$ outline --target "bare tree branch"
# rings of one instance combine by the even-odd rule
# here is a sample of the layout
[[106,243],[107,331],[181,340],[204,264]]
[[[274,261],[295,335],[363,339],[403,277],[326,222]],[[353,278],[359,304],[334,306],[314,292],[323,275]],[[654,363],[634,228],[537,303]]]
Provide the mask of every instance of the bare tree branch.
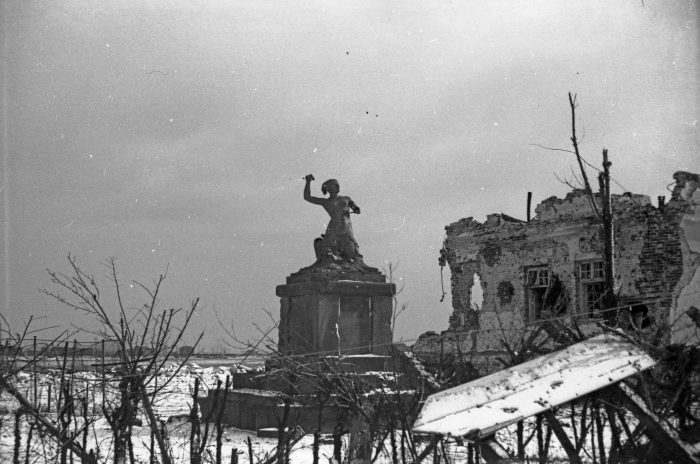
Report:
[[576,136],[576,118],[575,111],[577,106],[576,103],[576,94],[573,95],[569,92],[568,96],[571,110],[571,121],[572,133],[571,140],[580,170],[584,184],[585,190],[588,195],[592,210],[598,219],[602,219],[602,216],[594,196],[583,162],[584,161],[579,152],[579,143]]

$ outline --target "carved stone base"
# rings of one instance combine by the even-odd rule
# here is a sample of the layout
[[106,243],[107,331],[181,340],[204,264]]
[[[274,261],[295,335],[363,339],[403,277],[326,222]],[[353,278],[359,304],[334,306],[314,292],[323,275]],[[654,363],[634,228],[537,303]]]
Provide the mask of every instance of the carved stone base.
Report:
[[310,266],[303,268],[287,277],[287,283],[314,281],[345,280],[353,280],[369,282],[386,282],[386,277],[376,268],[368,266],[360,259],[354,262],[350,262],[341,260],[337,261],[330,261],[326,260],[314,263]]
[[282,354],[316,354],[320,355],[349,354],[384,354],[391,342],[392,297],[395,293],[395,285],[386,281],[385,276],[378,271],[371,272],[311,267],[287,277],[287,284],[278,286],[275,293],[281,298],[281,305],[278,348]]

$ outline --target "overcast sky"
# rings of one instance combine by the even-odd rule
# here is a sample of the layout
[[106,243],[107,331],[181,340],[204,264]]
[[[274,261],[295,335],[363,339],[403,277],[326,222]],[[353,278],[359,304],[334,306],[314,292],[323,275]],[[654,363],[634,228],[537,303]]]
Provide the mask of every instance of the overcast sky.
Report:
[[[662,196],[674,170],[700,171],[698,125],[698,5],[693,1],[387,1],[48,1],[2,1],[3,56],[2,261],[0,312],[17,330],[32,313],[44,324],[85,325],[85,320],[37,291],[51,286],[45,268],[66,272],[68,252],[74,254],[84,268],[102,278],[104,258],[116,256],[123,279],[150,282],[169,266],[163,297],[165,306],[182,306],[200,296],[202,308],[191,333],[207,330],[206,346],[216,347],[223,335],[214,313],[235,327],[239,338],[257,338],[255,325],[269,325],[262,308],[278,316],[279,302],[274,290],[289,274],[314,262],[312,240],[325,230],[327,213],[302,199],[303,175],[314,173],[313,193],[320,196],[320,182],[334,177],[363,211],[351,219],[366,264],[381,268],[391,262],[398,264],[397,277],[405,286],[399,300],[410,305],[399,320],[396,338],[411,340],[424,331],[446,329],[451,306],[450,297],[441,303],[440,271],[437,261],[446,225],[461,218],[501,212],[524,219],[528,190],[537,202],[569,190],[555,178],[568,176],[576,162],[566,153],[543,150],[533,144],[569,149],[570,125],[567,91],[578,93],[582,152],[591,162],[599,165],[602,147],[609,148],[616,190]],[[450,273],[444,272],[448,294]]]

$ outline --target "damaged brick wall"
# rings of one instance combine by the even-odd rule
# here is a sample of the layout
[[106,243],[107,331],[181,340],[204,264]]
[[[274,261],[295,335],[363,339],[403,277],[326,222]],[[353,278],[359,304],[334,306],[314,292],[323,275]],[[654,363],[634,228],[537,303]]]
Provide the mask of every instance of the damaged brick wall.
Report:
[[[571,192],[563,199],[550,197],[535,207],[536,217],[528,223],[502,214],[492,214],[482,223],[470,217],[447,226],[443,256],[451,271],[453,311],[449,321],[449,331],[452,337],[458,332],[464,333],[464,345],[481,352],[499,350],[501,338],[519,334],[534,321],[528,310],[527,269],[539,266],[547,267],[551,279],[557,279],[561,289],[561,299],[567,304],[564,312],[539,315],[539,319],[563,316],[573,316],[585,322],[593,319],[583,313],[580,263],[602,260],[603,252],[602,226],[593,213],[586,194],[581,190]],[[698,174],[680,172],[673,175],[677,185],[668,204],[652,205],[648,196],[627,193],[612,196],[615,245],[615,283],[622,302],[645,303],[644,330],[661,341],[670,342],[685,341],[694,334],[694,324],[684,313],[693,305],[699,308],[700,280],[700,222],[698,208]],[[483,305],[478,309],[474,306],[472,291],[475,276],[479,277],[483,294]],[[424,337],[417,343],[418,349],[430,342]]]
[[[700,176],[696,174],[683,172],[677,172],[674,176],[676,183],[672,198],[686,203],[688,206],[680,221],[680,240],[683,259],[683,272],[676,286],[673,290],[673,297],[669,317],[672,324],[671,333],[673,343],[697,343],[700,320],[696,317],[700,310],[700,188]],[[690,314],[696,315],[691,319]]]

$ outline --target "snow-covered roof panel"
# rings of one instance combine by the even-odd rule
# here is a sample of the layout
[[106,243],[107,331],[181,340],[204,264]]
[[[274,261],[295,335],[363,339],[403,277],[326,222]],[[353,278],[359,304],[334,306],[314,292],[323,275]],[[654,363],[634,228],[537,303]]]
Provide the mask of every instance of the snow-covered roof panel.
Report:
[[459,436],[476,439],[487,436],[501,428],[614,383],[654,365],[655,361],[634,343],[612,334],[603,334],[560,350],[428,397],[414,425],[414,431]]

